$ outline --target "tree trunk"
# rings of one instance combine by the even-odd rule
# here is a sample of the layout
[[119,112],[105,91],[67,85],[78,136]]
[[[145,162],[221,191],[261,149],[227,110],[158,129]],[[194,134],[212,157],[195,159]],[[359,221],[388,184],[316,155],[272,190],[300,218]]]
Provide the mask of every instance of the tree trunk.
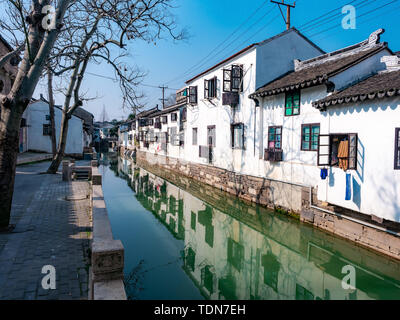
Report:
[[47,173],[52,174],[56,174],[57,171],[63,159],[65,153],[65,149],[67,141],[68,127],[69,119],[72,117],[64,112],[62,118],[58,147],[56,155],[47,171]]
[[53,88],[52,83],[53,75],[49,67],[48,69],[48,87],[49,107],[50,118],[51,132],[51,137],[52,149],[53,159],[56,155],[57,150],[56,135],[54,109],[54,103]]
[[0,106],[0,155],[0,228],[8,227],[10,220],[11,207],[13,195],[15,176],[17,157],[19,145],[19,132],[22,112],[15,110],[23,110],[25,107],[11,106],[6,106],[2,103]]

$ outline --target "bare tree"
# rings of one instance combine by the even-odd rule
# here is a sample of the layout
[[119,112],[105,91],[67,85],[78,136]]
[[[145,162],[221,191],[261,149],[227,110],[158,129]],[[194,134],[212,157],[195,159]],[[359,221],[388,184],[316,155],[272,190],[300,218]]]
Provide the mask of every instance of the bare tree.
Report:
[[128,56],[127,41],[142,40],[153,43],[160,39],[166,34],[174,40],[181,40],[186,36],[184,31],[175,32],[176,28],[174,17],[171,13],[173,0],[90,0],[88,1],[77,1],[76,6],[70,11],[66,20],[69,27],[55,48],[53,59],[57,60],[58,70],[54,71],[56,75],[69,73],[69,81],[65,95],[62,121],[57,152],[47,172],[55,174],[64,156],[66,146],[69,120],[76,109],[83,105],[84,98],[80,91],[87,68],[90,63],[105,63],[112,67],[122,93],[123,101],[123,107],[128,107],[134,110],[140,108],[140,99],[144,96],[136,91],[144,75],[138,68],[128,66],[124,59]]
[[171,106],[175,104],[176,104],[176,95],[177,94],[173,93],[169,95],[166,101],[166,106]]
[[52,152],[54,158],[56,156],[57,148],[56,136],[55,123],[54,101],[53,88],[53,73],[49,65],[47,68],[48,88],[49,109],[50,122],[51,132],[51,136]]
[[57,37],[63,25],[62,24],[65,13],[73,0],[58,0],[54,17],[50,22],[55,21],[54,27],[44,29],[49,20],[47,13],[49,7],[45,7],[54,4],[51,0],[32,0],[25,3],[20,0],[9,0],[0,2],[1,18],[0,25],[4,32],[8,32],[11,38],[15,39],[16,49],[14,53],[1,58],[1,63],[5,63],[24,49],[24,54],[19,66],[16,78],[9,93],[5,95],[0,95],[0,228],[7,228],[9,224],[15,177],[16,161],[18,150],[19,129],[22,115],[29,103]]

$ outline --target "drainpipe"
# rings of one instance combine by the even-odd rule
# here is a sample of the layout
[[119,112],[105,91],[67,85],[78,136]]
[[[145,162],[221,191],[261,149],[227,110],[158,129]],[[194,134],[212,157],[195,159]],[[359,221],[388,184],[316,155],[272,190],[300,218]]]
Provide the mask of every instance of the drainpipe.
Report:
[[335,212],[312,205],[312,187],[309,187],[309,192],[310,192],[309,196],[310,208],[311,208],[330,214],[334,215],[340,218],[346,219],[350,221],[355,222],[362,225],[381,231],[388,233],[397,237],[400,237],[400,233],[389,230],[382,227],[377,226],[361,220],[343,215]]
[[256,98],[250,98],[255,102],[254,117],[254,140],[253,138],[254,146],[254,156],[256,156],[256,136],[257,132],[256,128],[257,120],[256,116],[257,114],[257,107],[261,107],[259,108],[260,112],[260,118],[259,122],[260,122],[259,130],[261,138],[259,141],[259,145],[262,145],[262,133],[263,129],[262,120],[263,116],[262,111],[262,107],[258,99]]

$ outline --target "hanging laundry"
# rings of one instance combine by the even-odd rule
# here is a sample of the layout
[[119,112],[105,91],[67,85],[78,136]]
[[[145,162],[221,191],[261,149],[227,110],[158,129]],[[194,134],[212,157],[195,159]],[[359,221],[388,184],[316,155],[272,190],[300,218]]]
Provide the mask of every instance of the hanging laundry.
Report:
[[328,170],[326,168],[322,168],[321,171],[320,176],[322,180],[326,180],[328,174]]
[[345,199],[346,201],[350,201],[351,199],[351,179],[352,175],[350,174],[346,174],[346,194]]
[[340,142],[338,150],[339,166],[342,170],[347,171],[348,167],[349,147],[349,141],[345,140]]

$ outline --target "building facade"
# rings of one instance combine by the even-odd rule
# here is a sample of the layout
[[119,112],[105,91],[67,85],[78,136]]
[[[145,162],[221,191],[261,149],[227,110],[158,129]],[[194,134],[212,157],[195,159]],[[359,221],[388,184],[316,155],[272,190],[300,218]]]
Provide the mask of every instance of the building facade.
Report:
[[[140,159],[145,159],[164,168],[196,179],[250,201],[275,208],[280,208],[299,213],[302,220],[374,248],[394,256],[400,256],[399,226],[400,220],[399,183],[400,153],[399,120],[400,106],[399,59],[385,43],[380,42],[381,29],[374,32],[363,42],[326,54],[293,29],[261,43],[249,47],[188,81],[186,87],[176,93],[178,105],[159,111],[153,110],[139,118],[129,133],[140,142],[125,146],[137,151]],[[173,113],[178,125],[169,121]],[[371,235],[376,230],[382,231],[377,236]],[[342,224],[343,217],[349,225]],[[162,147],[165,140],[167,147]]]
[[[49,110],[49,105],[47,101],[41,99],[32,101],[24,112],[22,118],[21,129],[24,130],[24,136],[19,151],[22,152],[30,151],[52,153],[51,134],[51,128]],[[77,157],[82,157],[83,153],[83,148],[85,147],[84,126],[85,121],[81,118],[75,115],[73,115],[69,121],[69,128],[67,138],[67,142],[65,150],[65,154]],[[56,141],[58,144],[62,117],[62,109],[56,106],[54,107]]]

